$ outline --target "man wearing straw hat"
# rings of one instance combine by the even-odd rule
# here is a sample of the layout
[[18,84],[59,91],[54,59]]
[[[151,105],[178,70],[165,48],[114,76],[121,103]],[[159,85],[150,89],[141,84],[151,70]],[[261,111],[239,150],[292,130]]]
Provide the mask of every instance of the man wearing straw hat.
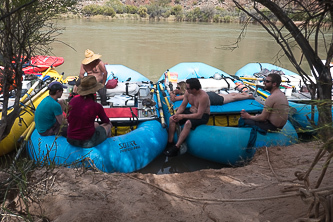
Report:
[[[111,137],[111,129],[112,125],[104,110],[103,106],[95,101],[95,95],[96,91],[100,90],[104,86],[102,84],[97,82],[96,77],[92,75],[87,76],[82,78],[81,83],[78,87],[78,94],[80,95],[75,97],[70,101],[69,106],[68,123],[69,123],[67,135],[67,140],[71,145],[80,147],[87,148],[93,147],[101,143],[109,137]],[[102,124],[100,126],[95,120],[96,116],[101,120]]]
[[103,105],[107,105],[106,100],[107,99],[106,95],[106,91],[105,84],[107,77],[107,73],[104,62],[100,60],[101,56],[102,55],[96,54],[92,51],[88,49],[86,50],[85,51],[85,59],[83,59],[80,70],[79,76],[81,80],[84,76],[86,72],[87,75],[92,75],[96,77],[97,81],[97,82],[101,83],[104,87],[99,90],[98,91],[99,94],[101,98],[101,104]]

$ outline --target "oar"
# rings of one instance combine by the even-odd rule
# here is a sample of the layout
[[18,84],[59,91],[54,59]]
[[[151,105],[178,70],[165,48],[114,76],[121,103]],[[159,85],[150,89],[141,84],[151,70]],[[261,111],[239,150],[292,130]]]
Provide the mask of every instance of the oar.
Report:
[[[159,82],[159,86],[162,91],[162,94],[165,100],[168,107],[169,112],[172,116],[173,115],[175,114],[172,104],[171,106],[167,96],[166,91],[165,93],[164,88],[162,84],[160,83]],[[183,154],[187,152],[187,144],[185,140],[181,145],[180,150],[180,154]],[[176,132],[178,139],[179,137],[181,132],[181,128],[179,123],[177,121],[176,126]]]
[[174,115],[174,110],[172,106],[171,106],[166,93],[164,90],[164,88],[162,84],[163,83],[159,83],[159,86],[161,90],[162,94],[163,97],[166,103],[170,114],[173,115]]
[[40,96],[48,90],[48,87],[46,86],[44,87],[37,92],[33,97],[29,99],[28,97],[26,100],[25,102],[24,100],[24,104],[22,108],[21,106],[21,108],[26,110],[29,111],[25,108],[29,106],[30,103],[32,107],[34,106],[33,101],[34,103],[34,100]]
[[43,79],[47,73],[51,70],[52,67],[49,67],[46,71],[42,73],[42,74],[39,78],[28,91],[21,99],[20,102],[23,102],[39,84]]
[[239,77],[239,79],[252,80],[262,81],[265,79],[263,78],[249,77]]
[[160,115],[160,117],[163,129],[164,128],[166,128],[166,125],[164,115],[161,101],[159,91],[157,88],[156,84],[154,84],[154,89],[157,97],[158,103],[158,107]]
[[[266,101],[265,97],[266,98],[270,95],[268,95],[261,91],[258,91],[256,87],[254,87],[252,83],[249,84],[245,81],[242,82],[249,87],[249,88],[255,92],[254,95],[253,95],[256,101],[263,105],[265,105],[265,99]],[[257,95],[260,94],[261,94],[261,96]]]
[[[237,77],[240,79],[251,80],[259,81],[263,81],[266,79],[262,77],[261,78],[253,77]],[[283,80],[282,78],[281,82],[285,82],[289,83],[292,81],[288,80]]]

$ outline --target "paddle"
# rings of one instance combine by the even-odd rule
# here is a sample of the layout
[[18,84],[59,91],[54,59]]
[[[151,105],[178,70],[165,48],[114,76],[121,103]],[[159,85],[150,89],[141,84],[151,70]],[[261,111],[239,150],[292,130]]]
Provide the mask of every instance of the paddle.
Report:
[[[173,115],[175,114],[175,112],[172,105],[170,105],[170,103],[168,99],[168,97],[161,82],[160,81],[159,86],[162,92],[162,96],[164,97],[166,103],[170,114]],[[180,154],[183,154],[187,152],[187,143],[184,141],[181,145],[180,150]],[[179,137],[181,132],[181,128],[178,122],[176,125],[176,132],[178,139]]]
[[160,97],[159,90],[157,90],[157,87],[155,83],[154,86],[154,90],[156,94],[158,102],[158,107],[160,115],[161,123],[163,128],[166,128],[166,125],[164,115],[161,101]]
[[[261,78],[253,77],[238,77],[238,79],[251,80],[259,81],[263,81],[266,79],[262,77]],[[281,82],[291,83],[289,82],[292,82],[288,79],[289,80],[283,80],[282,78]],[[291,77],[293,76],[288,76]]]
[[167,96],[166,91],[165,93],[164,88],[162,84],[163,83],[159,83],[159,86],[161,90],[162,94],[163,97],[166,103],[170,114],[173,115],[174,115],[174,110],[172,104],[171,106]]
[[31,93],[39,84],[39,83],[43,81],[43,79],[46,75],[51,69],[53,67],[49,67],[46,71],[42,73],[42,75],[38,78],[38,82],[37,80],[33,85],[21,99],[20,102],[22,103]]

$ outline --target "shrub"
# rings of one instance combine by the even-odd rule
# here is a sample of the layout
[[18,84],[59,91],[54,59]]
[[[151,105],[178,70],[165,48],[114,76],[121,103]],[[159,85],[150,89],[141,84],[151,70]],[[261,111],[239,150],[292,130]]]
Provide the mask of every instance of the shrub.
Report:
[[161,16],[168,10],[170,10],[166,7],[161,6],[156,3],[153,3],[147,6],[148,13],[151,19],[152,18],[157,18]]
[[217,14],[215,14],[213,18],[213,22],[218,23],[220,23],[222,20],[221,16]]
[[231,16],[225,16],[224,18],[223,16],[223,21],[225,22],[229,22],[228,23],[232,21]]
[[92,4],[93,5],[88,5],[84,7],[83,6],[82,13],[89,16],[90,16],[94,15],[103,14],[103,11],[101,6]]
[[125,5],[118,0],[109,0],[106,4],[106,6],[111,7],[115,10],[115,12],[119,14],[123,14],[125,10]]
[[168,18],[171,14],[171,10],[167,10],[166,12],[162,13],[163,18]]
[[214,8],[210,7],[204,7],[200,12],[200,20],[198,21],[208,22],[212,20],[214,16]]
[[188,21],[196,21],[196,16],[195,18],[193,10],[189,10],[191,11],[186,11],[185,14],[185,19],[183,20]]
[[127,13],[132,14],[136,14],[138,10],[139,9],[135,6],[131,5],[126,5],[125,9]]
[[183,12],[181,12],[175,16],[175,20],[178,21],[183,21],[184,17],[184,16]]
[[178,5],[173,7],[172,6],[171,13],[172,15],[176,15],[176,16],[181,13],[182,13],[183,9],[184,8],[180,5]]
[[141,18],[143,18],[147,17],[148,13],[147,12],[147,8],[143,6],[140,6],[137,13],[138,13]]
[[116,14],[115,10],[111,7],[103,6],[103,15],[114,17]]

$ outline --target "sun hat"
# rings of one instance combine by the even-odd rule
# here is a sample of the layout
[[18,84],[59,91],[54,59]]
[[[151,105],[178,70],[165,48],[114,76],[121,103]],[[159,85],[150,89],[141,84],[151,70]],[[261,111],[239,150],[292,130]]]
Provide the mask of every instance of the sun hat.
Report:
[[63,90],[61,89],[66,88],[68,87],[63,85],[59,82],[55,81],[53,82],[48,85],[48,89],[51,90],[55,91],[58,90]]
[[88,49],[86,49],[85,52],[85,59],[83,59],[82,64],[86,65],[102,57],[102,55],[96,54],[92,51]]
[[88,76],[82,78],[80,85],[78,87],[77,93],[82,96],[83,96],[96,93],[98,90],[104,87],[103,84],[97,82],[96,77],[92,75],[88,75]]

